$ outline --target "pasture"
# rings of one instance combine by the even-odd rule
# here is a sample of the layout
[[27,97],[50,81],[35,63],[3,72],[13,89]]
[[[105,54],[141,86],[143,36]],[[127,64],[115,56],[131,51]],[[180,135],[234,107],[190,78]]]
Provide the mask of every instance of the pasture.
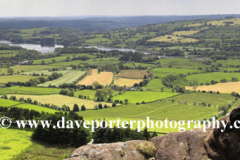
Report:
[[31,140],[31,136],[33,132],[31,129],[19,129],[16,127],[13,126],[7,129],[0,128],[0,137],[1,135],[0,144],[0,150],[1,160],[8,160],[13,158],[14,156],[19,154],[24,150],[30,145],[32,144]]
[[[150,117],[150,118],[154,123],[158,120],[162,120],[162,121],[166,119],[179,121],[180,120],[198,120],[200,121],[206,118],[212,117],[218,114],[218,105],[225,105],[232,102],[235,98],[228,94],[219,94],[201,93],[195,92],[197,93],[183,94],[171,98],[167,98],[167,100],[158,101],[151,103],[138,105],[134,104],[123,105],[115,108],[109,108],[105,110],[99,110],[97,111],[93,110],[79,113],[86,120],[95,120],[93,119],[102,120],[105,118],[107,120],[117,120],[119,117],[122,121],[125,120],[143,120],[146,124],[146,117]],[[152,131],[164,132],[166,133],[171,132],[175,132],[179,131],[178,128],[166,128],[159,128],[149,129]],[[211,107],[198,106],[198,102],[201,102],[211,103]],[[235,103],[232,108],[236,107],[237,103]],[[197,102],[196,106],[193,105],[194,102]],[[138,125],[133,125],[134,129]],[[182,103],[186,100],[186,104]],[[185,123],[184,127],[188,127]],[[193,128],[193,124],[191,124],[191,128]],[[174,103],[171,101],[174,100]]]
[[[200,86],[199,86],[195,89],[198,90],[203,91],[201,90],[207,91],[211,91],[215,92],[219,91],[221,93],[228,93],[235,92],[240,93],[240,81],[236,82],[232,82],[222,83],[218,83],[214,85]],[[189,86],[184,87],[188,90],[193,90],[193,88]]]
[[[217,106],[231,103],[234,98],[228,94],[213,94],[205,93],[207,94],[197,93],[192,93],[188,94],[184,94],[176,96],[172,98],[168,98],[165,102],[164,99],[162,102],[158,101],[152,103],[136,105],[136,104],[123,105],[115,108],[111,108],[100,110],[89,110],[85,112],[80,112],[79,114],[84,117],[85,120],[94,120],[92,119],[102,120],[106,117],[106,120],[117,120],[119,117],[122,121],[125,120],[142,120],[146,122],[146,117],[150,117],[150,119],[155,121],[160,120],[165,120],[166,118],[169,120],[177,120],[175,121],[184,120],[203,120],[204,118],[208,119],[208,118],[218,114],[218,110]],[[156,130],[160,132],[174,132],[178,131],[178,128],[173,129],[167,128],[155,128],[150,130],[152,131]],[[201,102],[212,103],[211,107],[194,106],[193,104],[194,100],[196,103]],[[184,101],[187,101],[187,104],[183,104]],[[170,100],[174,99],[174,104]],[[134,128],[138,127],[135,124]],[[237,106],[235,103],[233,107]],[[179,99],[179,103],[177,102]]]
[[163,92],[147,91],[127,91],[119,95],[113,97],[114,100],[122,100],[124,102],[125,99],[128,99],[128,103],[132,103],[134,104],[138,102],[138,103],[142,103],[142,101],[147,102],[155,101],[161,99],[167,98],[176,95],[180,94],[179,93]]
[[240,81],[240,74],[238,73],[228,73],[218,72],[214,72],[212,73],[208,73],[196,74],[185,77],[186,80],[191,81],[198,81],[199,86],[202,82],[203,84],[207,83],[210,83],[212,79],[213,80],[219,82],[221,81],[219,80],[226,79],[228,81],[232,81],[230,80],[234,77],[239,79]]
[[14,86],[12,87],[0,88],[0,95],[7,94],[19,94],[36,95],[44,95],[55,94],[59,94],[59,93],[61,89],[57,88],[48,88],[32,87],[27,87],[21,86],[23,87],[18,86]]
[[55,62],[63,61],[67,59],[67,57],[71,58],[72,59],[74,57],[82,56],[86,56],[90,58],[93,58],[97,56],[94,55],[82,53],[78,54],[80,53],[76,54],[69,54],[56,57],[49,58],[43,59],[34,60],[33,64],[41,64],[42,60],[43,61],[47,64],[48,63],[53,63],[53,60],[55,60]]
[[185,43],[195,42],[199,40],[192,38],[188,38],[180,37],[172,35],[166,35],[158,37],[148,40],[148,41],[152,42],[151,41],[165,42],[174,43],[178,42]]
[[121,86],[127,85],[125,86],[130,87],[132,86],[136,83],[140,84],[139,83],[144,79],[135,79],[125,78],[115,77],[114,80],[114,85]]
[[162,84],[162,79],[158,79],[154,78],[156,79],[151,79],[151,80],[147,85],[147,86],[143,88],[145,89],[150,89],[154,91],[161,91],[161,88],[163,88],[163,91],[166,92],[172,92],[171,88],[167,87]]
[[21,75],[11,75],[7,76],[0,76],[0,83],[16,82],[19,82],[17,81],[21,82],[25,82],[30,80],[31,79],[37,78],[37,76],[33,76]]
[[[61,95],[44,95],[40,96],[32,95],[15,95],[18,99],[22,97],[25,99],[30,98],[34,101],[35,100],[37,100],[39,102],[44,103],[42,104],[48,103],[56,105],[60,107],[65,104],[65,105],[69,106],[72,111],[74,104],[78,104],[78,105],[81,110],[81,106],[83,105],[87,108],[85,109],[94,109],[94,106],[99,104],[100,103],[103,105],[112,106],[112,104],[110,103],[100,102],[96,102],[92,100],[81,99],[74,97],[65,96]],[[49,109],[45,107],[44,107],[36,106],[44,109]],[[23,108],[26,104],[21,104]],[[32,105],[29,107],[33,107]],[[56,111],[56,110],[52,110],[55,111],[54,114]]]
[[197,62],[199,61],[194,61],[189,59],[175,58],[164,58],[157,60],[152,63],[156,63],[154,64],[160,63],[163,69],[164,68],[170,68],[168,67],[175,68],[182,68],[193,69],[197,69],[199,67],[208,67],[207,65]]
[[75,97],[79,98],[77,97],[80,95],[87,96],[88,97],[89,95],[89,99],[94,99],[96,91],[97,90],[82,90],[74,92]]
[[145,75],[146,76],[149,74],[144,70],[121,70],[119,74],[116,75],[116,77],[126,78],[139,79],[143,79]]
[[16,105],[20,103],[21,102],[13,101],[12,101],[5,99],[0,98],[0,106],[4,107],[8,107]]
[[[13,107],[16,107],[25,109],[34,110],[40,112],[40,113],[43,112],[51,114],[55,114],[54,113],[59,111],[57,110],[41,106],[29,104],[21,103],[23,104],[19,104]],[[15,96],[19,98],[21,97],[28,98],[28,97],[17,95]]]
[[163,77],[167,76],[169,74],[187,74],[185,75],[191,74],[195,74],[203,72],[202,70],[190,69],[185,69],[169,68],[155,68],[150,71],[160,78]]
[[113,77],[113,73],[111,72],[100,72],[99,74],[97,69],[91,69],[90,71],[89,69],[88,75],[82,80],[77,83],[77,84],[84,85],[92,85],[92,83],[96,81],[102,85],[109,85],[112,81]]
[[[55,66],[43,65],[21,65],[19,66],[11,66],[10,69],[11,67],[14,71],[14,73],[17,73],[20,72],[18,73],[30,71],[43,70],[54,68],[59,68],[59,66]],[[0,68],[0,74],[3,73],[7,74],[7,69],[9,68]]]
[[37,86],[44,87],[48,87],[50,84],[58,87],[58,86],[63,84],[64,83],[71,83],[76,80],[80,77],[86,72],[83,71],[66,71],[66,73],[62,75],[64,76],[62,77],[61,77],[52,81],[49,81],[42,84],[40,84]]

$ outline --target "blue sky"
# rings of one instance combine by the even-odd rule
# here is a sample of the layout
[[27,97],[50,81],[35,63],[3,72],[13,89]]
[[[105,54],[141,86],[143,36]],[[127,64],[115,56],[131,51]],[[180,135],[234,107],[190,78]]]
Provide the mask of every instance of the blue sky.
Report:
[[0,17],[13,17],[36,16],[74,16],[97,15],[111,15],[115,16],[126,15],[198,15],[221,14],[240,14],[240,0],[0,0]]

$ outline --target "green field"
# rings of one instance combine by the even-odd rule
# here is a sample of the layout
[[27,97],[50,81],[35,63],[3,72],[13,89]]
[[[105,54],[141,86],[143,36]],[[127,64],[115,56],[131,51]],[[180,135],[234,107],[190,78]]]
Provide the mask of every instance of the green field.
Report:
[[150,71],[160,78],[163,77],[167,76],[169,74],[180,74],[180,73],[188,75],[189,74],[195,74],[203,72],[202,70],[192,69],[185,69],[169,68],[155,68]]
[[90,58],[93,58],[97,56],[89,54],[82,53],[80,54],[72,54],[64,55],[56,57],[49,58],[43,59],[41,59],[35,60],[33,64],[41,64],[42,60],[43,61],[47,64],[48,63],[53,63],[52,59],[53,60],[54,58],[55,62],[57,62],[61,61],[66,60],[67,56],[68,57],[72,59],[75,55],[76,57],[81,56],[86,56]]
[[30,145],[32,144],[31,140],[30,138],[33,132],[31,129],[19,129],[16,127],[11,127],[8,129],[4,129],[0,128],[0,137],[1,135],[0,144],[0,148],[1,160],[7,160],[12,159],[15,155],[19,154]]
[[162,79],[155,79],[157,78],[153,79],[148,83],[146,87],[143,88],[146,89],[150,89],[154,91],[161,91],[161,88],[164,88],[164,92],[172,92],[171,88],[167,87],[162,84]]
[[186,80],[191,81],[198,81],[199,84],[202,83],[204,84],[208,82],[209,83],[210,83],[212,79],[213,80],[219,82],[221,81],[219,80],[226,79],[227,81],[231,81],[232,77],[238,78],[240,81],[240,74],[238,73],[225,73],[219,72],[215,72],[213,73],[206,73],[191,75],[186,77]]
[[199,61],[194,61],[189,59],[173,58],[162,58],[164,59],[160,59],[156,61],[153,62],[156,64],[159,62],[160,62],[161,66],[165,68],[168,68],[170,66],[174,68],[178,67],[181,68],[196,69],[199,67],[207,67],[207,65],[197,62]]
[[21,102],[13,101],[12,101],[5,99],[0,98],[0,106],[7,107],[13,106],[18,104]]
[[124,93],[123,93],[120,95],[115,96],[114,95],[113,100],[122,100],[124,102],[125,99],[128,99],[128,103],[142,103],[142,101],[148,102],[155,101],[161,99],[162,99],[173,96],[178,94],[179,93],[162,92],[143,91],[128,91]]
[[24,94],[35,95],[42,95],[55,94],[59,94],[59,93],[61,89],[55,88],[48,88],[32,87],[26,87],[14,86],[12,87],[0,88],[0,95],[7,94],[19,94],[26,95]]
[[[14,73],[17,73],[20,72],[18,73],[30,71],[43,70],[54,68],[59,68],[59,66],[55,66],[43,65],[21,65],[19,66],[11,66],[10,69],[11,67],[14,71]],[[7,74],[7,72],[8,68],[0,68],[0,74],[4,73]]]
[[[155,102],[146,104],[142,104],[138,105],[134,104],[125,105],[114,108],[110,108],[101,110],[91,110],[84,112],[79,112],[80,115],[84,117],[85,120],[91,120],[95,119],[102,120],[105,118],[108,120],[116,120],[119,118],[122,120],[142,120],[146,121],[146,117],[150,117],[150,119],[155,120],[164,120],[168,117],[168,120],[177,120],[175,121],[184,120],[200,120],[211,117],[218,114],[218,105],[222,105],[226,104],[231,103],[234,98],[228,94],[213,94],[205,93],[207,94],[197,93],[192,93],[190,94],[184,94],[176,96],[172,98],[168,98],[168,100],[160,102],[160,101]],[[211,103],[211,107],[194,106],[192,102],[203,102],[203,101],[207,103]],[[178,131],[178,129],[163,128],[159,129],[155,128],[150,130],[154,131],[155,130],[161,132],[165,132]],[[188,104],[182,104],[185,100]],[[171,101],[172,99],[175,100],[173,104]],[[234,107],[238,104],[234,104],[233,108]],[[179,99],[179,103],[177,102]]]
[[82,90],[74,92],[75,97],[78,97],[79,95],[90,96],[90,99],[94,99],[96,91],[94,90]]
[[67,71],[64,75],[63,73],[63,77],[61,77],[55,80],[46,82],[47,83],[40,84],[37,86],[43,87],[47,87],[51,84],[52,85],[54,85],[58,87],[58,86],[63,84],[64,83],[71,83],[76,80],[80,77],[86,72],[82,71]]
[[31,79],[37,78],[37,76],[33,76],[21,75],[12,75],[8,76],[0,76],[0,83],[16,82],[19,82],[17,81],[21,82],[25,82],[30,80]]
[[[40,113],[43,112],[51,114],[55,114],[54,113],[59,111],[57,110],[56,110],[49,108],[36,105],[28,104],[26,104],[22,103],[24,104],[19,104],[13,107],[23,108],[24,109],[34,110],[40,112]],[[18,96],[16,97],[20,97],[22,96]],[[23,96],[21,97],[25,97],[25,98],[27,97]]]

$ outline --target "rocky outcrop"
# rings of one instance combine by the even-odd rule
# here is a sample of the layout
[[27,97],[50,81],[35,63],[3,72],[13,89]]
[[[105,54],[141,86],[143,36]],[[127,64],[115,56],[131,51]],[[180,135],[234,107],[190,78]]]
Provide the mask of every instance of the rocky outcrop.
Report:
[[138,147],[142,145],[147,145],[144,143],[150,143],[153,145],[151,142],[137,140],[133,140],[133,141],[124,142],[107,144],[94,144],[83,146],[77,149],[73,152],[72,157],[68,160],[121,160],[144,160],[148,158],[139,150],[138,151]]
[[73,152],[71,160],[144,160],[149,159],[149,155],[139,150],[139,146],[149,146],[154,145],[156,149],[153,156],[155,160],[240,160],[240,129],[234,128],[233,124],[236,120],[240,120],[240,106],[239,106],[229,114],[220,119],[222,121],[227,122],[227,126],[224,132],[220,131],[225,127],[220,123],[220,128],[208,129],[206,133],[201,129],[196,129],[188,131],[182,132],[170,133],[165,135],[152,138],[150,142],[144,141],[130,141],[122,143],[100,144],[94,144],[83,146]]
[[150,141],[154,143],[154,144],[157,149],[155,156],[156,160],[207,160],[208,156],[203,143],[204,140],[207,136],[210,131],[204,132],[200,129],[197,130],[193,130],[184,132],[170,133],[163,136],[155,137]]

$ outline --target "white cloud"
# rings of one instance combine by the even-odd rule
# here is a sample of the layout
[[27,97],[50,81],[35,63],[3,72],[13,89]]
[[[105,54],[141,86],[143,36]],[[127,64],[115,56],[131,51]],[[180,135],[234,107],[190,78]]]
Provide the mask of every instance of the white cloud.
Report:
[[240,14],[240,10],[237,8],[240,4],[239,0],[178,0],[0,0],[0,17],[19,16],[70,16],[93,15],[186,15],[221,14]]

